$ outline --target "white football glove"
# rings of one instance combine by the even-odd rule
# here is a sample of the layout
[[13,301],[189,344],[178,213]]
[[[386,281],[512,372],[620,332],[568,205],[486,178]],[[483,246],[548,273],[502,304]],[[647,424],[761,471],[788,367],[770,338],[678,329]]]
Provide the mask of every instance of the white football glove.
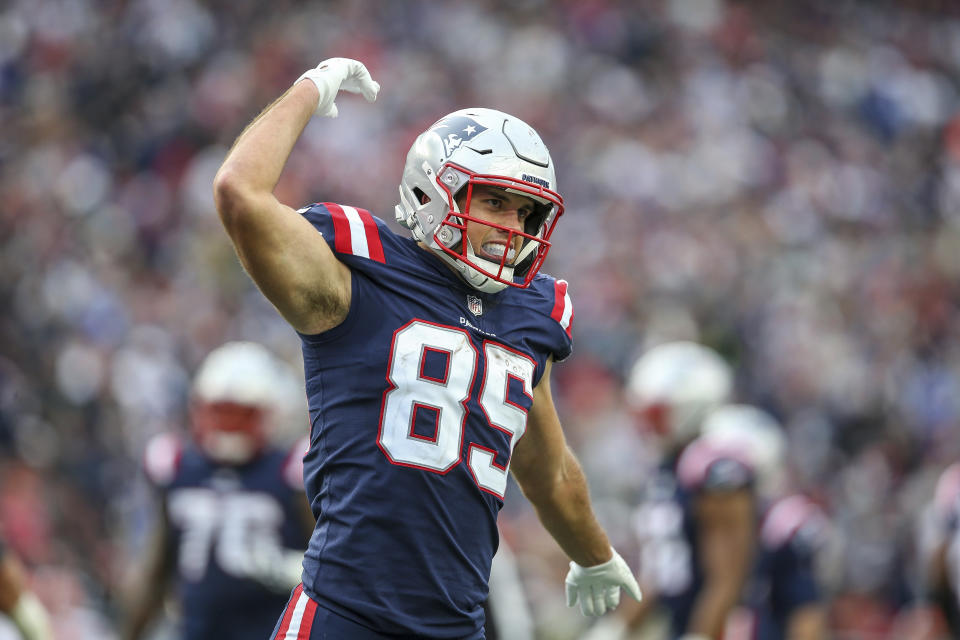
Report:
[[53,634],[49,614],[36,596],[28,592],[23,592],[12,609],[8,614],[11,620],[20,631],[25,640],[53,640]]
[[612,549],[613,557],[603,564],[587,567],[583,567],[574,562],[570,562],[570,568],[565,581],[567,605],[571,607],[579,601],[581,612],[586,616],[598,616],[614,609],[619,605],[621,587],[636,600],[640,601],[642,597],[639,586],[628,565],[616,551]]
[[246,557],[247,562],[245,576],[259,582],[269,589],[279,593],[287,593],[302,581],[302,561],[304,552],[300,550],[281,548],[271,545],[261,544],[254,547]]
[[338,92],[342,90],[361,94],[369,102],[375,101],[380,88],[380,84],[373,80],[364,64],[355,60],[344,58],[331,58],[321,62],[318,66],[303,73],[294,84],[306,78],[312,81],[319,91],[318,104],[314,115],[329,117],[337,117],[338,110],[334,101]]

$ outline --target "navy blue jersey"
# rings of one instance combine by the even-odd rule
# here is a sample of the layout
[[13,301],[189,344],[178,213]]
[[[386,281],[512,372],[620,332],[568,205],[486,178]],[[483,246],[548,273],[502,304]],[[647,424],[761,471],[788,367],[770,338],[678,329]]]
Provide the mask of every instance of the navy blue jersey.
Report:
[[238,466],[221,465],[210,460],[195,445],[182,443],[172,435],[161,435],[148,444],[145,459],[146,474],[161,492],[171,531],[171,552],[176,561],[178,599],[182,609],[184,638],[188,640],[217,637],[245,640],[264,640],[273,629],[278,611],[283,607],[289,594],[288,590],[270,589],[256,578],[259,568],[251,564],[252,558],[261,557],[269,550],[275,551],[305,549],[307,542],[301,506],[303,498],[301,457],[306,444],[302,441],[290,450],[268,449],[249,463]]
[[679,637],[687,630],[697,597],[703,586],[704,574],[698,546],[698,528],[694,505],[696,497],[706,491],[734,491],[749,488],[753,482],[753,471],[741,461],[712,449],[697,440],[683,450],[677,459],[665,461],[646,485],[633,519],[640,552],[639,564],[641,586],[652,590],[670,618],[671,637]]
[[756,566],[749,585],[745,604],[750,614],[748,619],[753,627],[747,637],[757,640],[782,640],[787,637],[788,623],[791,615],[801,608],[819,604],[822,597],[816,573],[816,556],[825,539],[827,523],[825,514],[819,507],[801,495],[791,495],[774,502],[763,516],[759,539],[760,546]]
[[693,493],[678,484],[673,463],[667,462],[661,466],[646,484],[633,520],[639,551],[640,586],[656,593],[658,603],[667,611],[675,637],[680,635],[686,627],[697,595],[702,585],[703,575],[696,540],[697,529],[692,507]]
[[304,560],[304,591],[323,607],[379,632],[443,638],[480,637],[491,561],[498,544],[496,517],[502,505],[511,451],[524,430],[534,391],[549,357],[560,361],[571,353],[570,325],[572,310],[565,283],[541,274],[528,286],[485,295],[468,286],[440,259],[361,209],[320,203],[302,211],[352,273],[352,302],[344,323],[319,335],[301,335],[311,423],[311,447],[304,461],[305,485],[318,522]]

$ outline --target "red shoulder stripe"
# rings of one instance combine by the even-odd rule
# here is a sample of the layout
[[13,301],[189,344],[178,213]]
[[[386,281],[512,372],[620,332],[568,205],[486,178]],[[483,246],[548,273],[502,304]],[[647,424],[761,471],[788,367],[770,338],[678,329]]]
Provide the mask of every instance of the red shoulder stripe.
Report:
[[362,209],[356,209],[364,228],[368,252],[368,257],[380,263],[385,263],[385,258],[381,238],[380,240],[379,230],[373,217],[369,211]]
[[573,309],[571,301],[567,293],[568,283],[564,280],[556,280],[554,284],[555,292],[555,302],[551,314],[551,318],[558,322],[567,333],[568,337],[572,335],[572,331]]
[[324,203],[331,214],[334,225],[335,241],[335,250],[339,253],[345,253],[371,259],[381,263],[385,262],[384,251],[376,222],[369,211],[348,206],[331,203]]
[[350,225],[345,213],[339,205],[332,203],[324,203],[331,214],[334,227],[335,241],[335,250],[339,253],[353,253],[352,248]]

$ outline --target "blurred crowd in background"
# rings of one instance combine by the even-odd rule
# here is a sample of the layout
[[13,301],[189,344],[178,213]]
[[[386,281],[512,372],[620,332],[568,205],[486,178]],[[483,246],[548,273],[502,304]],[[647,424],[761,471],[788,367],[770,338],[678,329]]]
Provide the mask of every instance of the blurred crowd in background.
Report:
[[[0,525],[4,539],[30,566],[34,588],[52,612],[61,639],[111,638],[117,615],[117,596],[152,524],[141,466],[144,442],[156,432],[184,430],[190,377],[204,354],[229,339],[257,340],[299,367],[299,340],[243,273],[213,208],[210,182],[242,127],[307,69],[328,56],[362,59],[383,88],[376,104],[341,95],[339,119],[311,122],[277,189],[281,200],[296,207],[320,200],[362,206],[391,223],[404,154],[415,136],[446,112],[469,106],[493,106],[537,127],[552,152],[566,206],[544,271],[568,279],[575,308],[573,357],[555,369],[555,395],[569,440],[585,466],[600,517],[620,545],[637,487],[657,459],[623,401],[623,380],[634,358],[653,343],[690,338],[715,348],[735,366],[737,398],[767,408],[786,426],[795,482],[831,514],[839,547],[828,578],[834,630],[837,638],[893,638],[899,616],[917,604],[915,522],[941,470],[960,455],[960,5],[949,2],[662,0],[357,1],[303,3],[286,0],[12,0],[0,6]],[[503,536],[515,549],[542,638],[572,639],[586,622],[563,601],[564,560],[514,486],[501,517]],[[301,397],[294,395],[284,437],[291,439],[308,428]]]

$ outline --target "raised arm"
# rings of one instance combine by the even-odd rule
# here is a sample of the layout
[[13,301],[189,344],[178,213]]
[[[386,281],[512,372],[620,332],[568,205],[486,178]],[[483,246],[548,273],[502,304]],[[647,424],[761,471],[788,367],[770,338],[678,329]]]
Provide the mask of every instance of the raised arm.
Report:
[[371,102],[380,89],[360,62],[334,57],[303,75],[299,81],[257,117],[240,135],[221,166],[214,181],[214,196],[218,213],[244,267],[264,294],[295,329],[305,333],[317,333],[336,326],[345,318],[350,302],[350,271],[334,255],[322,237],[305,218],[277,199],[273,192],[286,162],[298,138],[313,115],[336,116],[334,99],[340,89],[361,93]]
[[567,599],[570,607],[579,600],[584,615],[600,615],[618,606],[621,586],[638,601],[641,596],[637,583],[625,562],[611,547],[607,536],[597,520],[591,506],[586,479],[579,464],[566,442],[553,401],[550,385],[552,362],[548,361],[545,372],[536,388],[525,434],[517,443],[511,461],[511,470],[521,489],[533,505],[543,525],[572,561],[567,580]]

